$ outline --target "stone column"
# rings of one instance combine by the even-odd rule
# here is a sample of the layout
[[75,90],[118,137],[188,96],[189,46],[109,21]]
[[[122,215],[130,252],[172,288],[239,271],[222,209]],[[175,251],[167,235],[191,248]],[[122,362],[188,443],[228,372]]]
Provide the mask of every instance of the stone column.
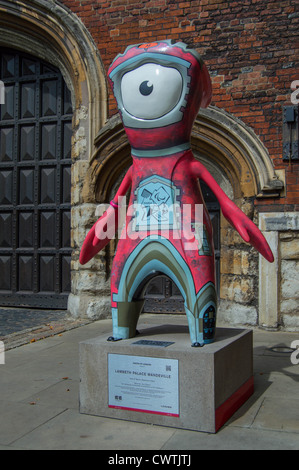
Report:
[[272,250],[275,259],[273,263],[269,263],[263,256],[259,255],[259,325],[263,327],[271,329],[273,328],[277,328],[278,324],[279,302],[279,287],[278,283],[279,277],[279,264],[278,255],[279,251],[278,246],[279,242],[278,237],[278,232],[274,231],[268,231],[262,230],[262,231]]
[[274,263],[269,263],[260,255],[259,290],[259,325],[265,328],[276,328],[280,326],[289,331],[293,330],[298,331],[299,327],[299,212],[283,212],[279,213],[259,213],[259,225],[260,229],[266,238],[273,252],[275,259]]

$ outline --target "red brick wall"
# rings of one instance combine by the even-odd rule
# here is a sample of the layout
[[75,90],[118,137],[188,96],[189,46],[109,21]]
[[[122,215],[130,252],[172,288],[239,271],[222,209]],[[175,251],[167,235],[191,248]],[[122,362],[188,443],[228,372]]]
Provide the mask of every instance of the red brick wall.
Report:
[[[168,38],[185,41],[194,46],[202,55],[212,76],[213,86],[213,104],[237,116],[253,129],[267,148],[276,169],[286,169],[287,189],[286,197],[262,202],[264,209],[273,210],[268,206],[274,204],[276,208],[292,210],[299,210],[299,163],[282,162],[282,106],[290,103],[292,81],[299,80],[298,49],[299,14],[296,8],[297,0],[274,1],[256,0],[233,1],[203,0],[180,1],[176,0],[61,0],[61,2],[79,16],[91,34],[98,47],[106,71],[116,55],[121,52],[130,44]],[[111,94],[109,110],[111,115],[116,112],[115,100]]]

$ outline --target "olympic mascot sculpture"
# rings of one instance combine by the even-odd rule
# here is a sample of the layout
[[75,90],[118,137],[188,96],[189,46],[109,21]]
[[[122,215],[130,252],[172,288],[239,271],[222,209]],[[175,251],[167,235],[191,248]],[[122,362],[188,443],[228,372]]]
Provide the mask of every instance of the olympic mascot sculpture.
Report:
[[199,54],[183,43],[166,40],[153,43],[129,46],[124,53],[117,56],[110,67],[108,74],[130,144],[133,161],[108,209],[87,234],[80,253],[80,263],[84,264],[97,254],[114,236],[118,226],[119,198],[123,198],[131,186],[130,200],[126,216],[126,221],[119,239],[111,274],[111,296],[113,333],[107,340],[115,341],[135,337],[138,318],[143,306],[143,293],[149,280],[158,275],[166,275],[176,283],[183,296],[192,347],[197,347],[213,341],[215,334],[217,303],[212,226],[202,195],[198,179],[202,180],[213,191],[219,202],[223,215],[238,232],[244,240],[256,248],[270,263],[274,260],[271,250],[262,234],[256,226],[225,194],[204,166],[194,158],[190,146],[190,137],[193,123],[200,107],[205,108],[211,102],[212,88],[208,71]]

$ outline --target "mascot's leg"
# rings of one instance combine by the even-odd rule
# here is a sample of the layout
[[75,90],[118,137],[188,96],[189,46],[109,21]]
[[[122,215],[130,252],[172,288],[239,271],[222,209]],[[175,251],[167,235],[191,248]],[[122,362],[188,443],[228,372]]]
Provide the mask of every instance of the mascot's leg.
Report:
[[111,274],[111,294],[112,320],[113,330],[112,335],[107,339],[110,341],[118,341],[118,340],[131,338],[135,336],[138,319],[143,307],[144,301],[143,299],[133,299],[130,295],[130,288],[128,272],[132,270],[132,264],[135,257],[132,253],[134,250],[134,245],[130,244],[130,240],[120,238],[113,262]]
[[203,286],[196,296],[196,300],[193,306],[190,305],[190,301],[185,303],[185,309],[188,321],[191,343],[193,347],[200,347],[214,341],[216,325],[217,299],[217,296],[214,284],[210,282]]
[[217,301],[217,294],[215,286],[215,262],[213,244],[209,242],[209,238],[205,229],[200,235],[202,243],[197,250],[187,251],[186,256],[187,263],[192,271],[195,293],[195,295],[187,295],[185,301],[185,309],[188,321],[191,343],[193,347],[199,347],[214,341],[216,325]]
[[112,313],[113,335],[108,338],[108,341],[117,341],[123,339],[133,338],[136,334],[136,328],[139,316],[144,304],[144,300],[137,301],[123,302],[118,302],[116,307],[112,307]]

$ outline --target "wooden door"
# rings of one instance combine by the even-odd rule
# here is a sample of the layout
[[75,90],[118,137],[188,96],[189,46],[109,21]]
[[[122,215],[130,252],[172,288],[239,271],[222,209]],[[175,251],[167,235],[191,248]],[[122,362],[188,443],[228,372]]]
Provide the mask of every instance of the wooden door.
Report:
[[71,155],[72,109],[70,94],[58,69],[34,57],[16,51],[0,48],[0,78],[5,88],[5,103],[0,106],[0,306],[25,306],[45,308],[66,308],[68,294],[70,290],[70,262],[71,258],[70,237],[71,181]]

